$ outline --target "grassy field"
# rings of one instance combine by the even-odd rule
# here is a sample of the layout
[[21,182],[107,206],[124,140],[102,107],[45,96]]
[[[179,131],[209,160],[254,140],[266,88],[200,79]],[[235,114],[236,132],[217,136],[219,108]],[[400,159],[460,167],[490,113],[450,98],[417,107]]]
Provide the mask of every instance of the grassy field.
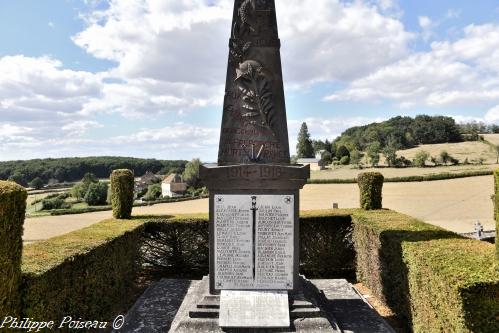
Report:
[[497,145],[499,145],[499,134],[484,134],[483,136],[485,140],[492,144]]
[[417,168],[413,167],[409,168],[388,168],[384,167],[380,168],[370,168],[356,169],[351,166],[339,166],[329,169],[318,171],[311,171],[311,179],[351,179],[356,178],[359,173],[373,171],[382,173],[387,178],[418,176],[425,176],[446,173],[456,174],[468,172],[493,170],[499,168],[499,164],[492,164],[488,165],[470,165],[448,166]]
[[491,164],[496,163],[497,160],[496,153],[492,151],[491,147],[486,143],[478,141],[471,142],[451,143],[440,144],[422,145],[415,148],[397,151],[397,156],[403,156],[412,161],[417,152],[421,150],[427,151],[432,157],[438,157],[442,151],[446,151],[453,157],[459,160],[460,163],[464,163],[466,157],[470,163],[477,162],[482,158],[485,164]]
[[[473,231],[473,224],[478,220],[485,225],[486,230],[493,230],[495,225],[493,218],[493,204],[490,197],[493,193],[493,176],[484,176],[451,180],[415,183],[385,183],[383,191],[383,203],[385,207],[416,217],[428,222],[456,232],[468,232]],[[25,232],[23,238],[27,241],[33,241],[52,237],[85,227],[112,216],[110,211],[74,215],[58,216],[50,216],[35,218],[28,218],[25,223]],[[321,185],[311,184],[305,186],[301,192],[300,203],[300,210],[311,210],[332,208],[333,203],[338,203],[340,208],[359,208],[359,192],[357,184],[331,184]],[[134,214],[151,215],[208,213],[208,199],[162,204],[145,207],[136,207],[132,210]]]

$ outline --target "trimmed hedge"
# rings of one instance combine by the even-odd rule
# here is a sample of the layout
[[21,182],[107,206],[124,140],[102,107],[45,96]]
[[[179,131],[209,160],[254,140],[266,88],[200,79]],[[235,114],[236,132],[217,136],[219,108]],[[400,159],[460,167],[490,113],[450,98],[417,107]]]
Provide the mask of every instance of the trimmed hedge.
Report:
[[143,220],[131,221],[107,220],[84,229],[45,241],[27,245],[24,250],[22,267],[23,275],[22,302],[23,316],[45,321],[52,320],[57,321],[68,315],[78,318],[90,318],[94,320],[109,320],[118,312],[129,307],[135,301],[130,298],[136,284],[136,278],[140,270],[139,251],[143,229]]
[[127,169],[120,169],[112,171],[110,178],[111,202],[113,213],[114,218],[121,219],[130,219],[133,206],[134,196],[134,176],[132,171]]
[[498,169],[494,171],[494,197],[493,195],[494,202],[494,216],[496,223],[496,232],[495,243],[496,249],[495,254],[496,264],[499,272],[499,169]]
[[[301,213],[300,222],[301,257],[300,270],[310,278],[346,277],[356,266],[357,278],[372,290],[374,295],[387,304],[400,318],[408,323],[407,331],[419,332],[499,332],[499,275],[493,271],[494,249],[492,244],[464,238],[450,232],[389,210],[328,210]],[[23,316],[57,320],[62,314],[104,320],[111,319],[135,300],[134,285],[140,263],[145,263],[147,267],[159,268],[162,277],[197,278],[208,273],[208,216],[204,214],[190,216],[154,218],[128,221],[108,220],[81,230],[43,242],[26,245],[23,255]],[[146,244],[140,249],[142,239]]]
[[336,278],[355,277],[355,252],[352,239],[353,228],[351,214],[355,210],[330,210],[307,212],[301,212],[300,219],[300,274],[304,274],[308,278]]
[[357,256],[357,278],[370,288],[373,294],[394,310],[403,322],[407,322],[407,330],[417,332],[499,332],[499,276],[493,269],[493,245],[475,240],[465,239],[456,234],[392,211],[379,210],[367,212],[355,212],[352,217],[354,225],[354,243]]
[[[209,273],[209,227],[207,215],[198,215],[196,216],[184,216],[171,219],[150,221],[147,225],[144,236],[145,240],[143,250],[142,250],[144,262],[162,274],[170,277],[187,278],[199,278]],[[353,210],[326,210],[303,214],[300,218],[300,272],[310,278],[329,278],[351,276],[355,276],[355,254],[351,234],[353,229],[350,214]]]
[[358,175],[358,184],[360,192],[360,206],[362,209],[369,210],[382,209],[382,189],[383,185],[384,177],[381,173],[375,172],[366,172]]
[[18,316],[20,309],[18,293],[21,282],[21,270],[22,242],[23,226],[26,207],[27,191],[22,187],[13,182],[0,181],[0,318],[7,316]]

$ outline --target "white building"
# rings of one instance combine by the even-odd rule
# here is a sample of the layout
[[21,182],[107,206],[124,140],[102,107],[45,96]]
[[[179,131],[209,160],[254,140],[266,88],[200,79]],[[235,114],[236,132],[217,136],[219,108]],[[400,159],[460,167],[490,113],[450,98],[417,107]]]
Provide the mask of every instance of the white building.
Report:
[[297,164],[308,165],[310,165],[310,170],[314,171],[318,171],[326,169],[325,168],[321,159],[317,158],[302,158],[297,160]]
[[184,195],[187,189],[187,184],[183,182],[182,177],[177,174],[171,174],[163,180],[161,185],[162,191],[162,197],[180,197]]

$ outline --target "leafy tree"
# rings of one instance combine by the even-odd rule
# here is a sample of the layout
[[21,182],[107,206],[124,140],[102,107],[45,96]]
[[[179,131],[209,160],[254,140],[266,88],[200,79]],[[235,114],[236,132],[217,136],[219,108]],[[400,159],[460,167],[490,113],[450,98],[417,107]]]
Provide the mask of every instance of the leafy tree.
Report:
[[427,152],[423,150],[421,150],[417,152],[413,161],[413,164],[417,167],[425,167],[426,164],[425,164],[428,159],[430,158],[430,154]]
[[381,144],[377,141],[376,141],[372,143],[367,147],[367,155],[372,166],[373,167],[377,166],[379,163],[380,157],[379,155],[381,151]]
[[28,185],[27,184],[26,176],[22,173],[19,171],[15,171],[13,174],[8,177],[8,180],[11,181],[15,182],[20,185],[24,186]]
[[389,167],[393,167],[397,165],[397,153],[396,155],[397,150],[395,146],[391,145],[387,146],[382,150],[382,151],[384,158],[385,156],[386,163],[387,163]]
[[43,188],[44,184],[44,181],[39,177],[37,177],[33,179],[29,184],[30,187],[35,189],[39,189]]
[[451,158],[451,157],[448,152],[444,150],[445,151],[441,151],[440,155],[440,159],[443,164],[446,164],[450,162]]
[[326,151],[324,151],[321,156],[321,159],[324,165],[328,165],[332,163],[332,156],[330,152]]
[[305,123],[306,122],[302,123],[301,128],[298,135],[298,142],[296,148],[297,156],[300,158],[313,158],[314,156],[314,149],[312,145],[312,142],[310,138],[310,134],[308,130],[307,124]]
[[94,174],[90,173],[86,173],[81,181],[73,186],[71,190],[71,195],[76,198],[80,200],[84,200],[90,186],[99,182],[97,178]]
[[336,157],[339,161],[340,160],[344,157],[350,157],[350,152],[348,148],[344,145],[340,145],[336,151]]
[[185,170],[182,176],[184,181],[190,186],[197,188],[202,184],[200,184],[199,175],[199,169],[202,163],[199,158],[194,158],[186,165]]
[[351,164],[360,168],[361,166],[361,161],[363,157],[363,154],[357,150],[355,148],[350,154],[350,164]]
[[159,199],[162,195],[162,193],[161,184],[152,184],[154,185],[149,185],[147,192],[143,198],[144,201],[153,201]]
[[87,204],[91,206],[104,205],[107,203],[108,191],[108,184],[103,182],[99,182],[95,183],[93,182],[89,184],[89,185],[86,193],[84,199]]
[[98,179],[93,173],[87,172],[84,176],[81,181],[84,185],[88,186],[93,183],[97,183],[98,181]]

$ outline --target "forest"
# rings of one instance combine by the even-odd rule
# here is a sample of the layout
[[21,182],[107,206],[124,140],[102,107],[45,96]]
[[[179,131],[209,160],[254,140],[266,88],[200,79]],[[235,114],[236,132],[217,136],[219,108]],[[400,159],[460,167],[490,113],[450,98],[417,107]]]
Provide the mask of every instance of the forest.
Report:
[[382,148],[388,146],[392,146],[398,149],[406,149],[414,147],[421,144],[430,144],[460,142],[464,140],[460,127],[453,118],[444,116],[437,116],[419,115],[414,118],[398,116],[383,122],[350,128],[345,131],[333,142],[336,147],[343,145],[349,148],[364,151],[368,146],[374,142],[378,142]]
[[34,180],[41,181],[45,184],[50,184],[80,181],[86,173],[91,173],[100,178],[108,178],[112,170],[124,168],[133,170],[136,176],[141,176],[148,171],[155,173],[166,174],[172,172],[183,172],[187,161],[179,160],[169,160],[143,159],[127,157],[105,157],[63,158],[55,158],[0,162],[0,180],[11,180],[25,186]]

